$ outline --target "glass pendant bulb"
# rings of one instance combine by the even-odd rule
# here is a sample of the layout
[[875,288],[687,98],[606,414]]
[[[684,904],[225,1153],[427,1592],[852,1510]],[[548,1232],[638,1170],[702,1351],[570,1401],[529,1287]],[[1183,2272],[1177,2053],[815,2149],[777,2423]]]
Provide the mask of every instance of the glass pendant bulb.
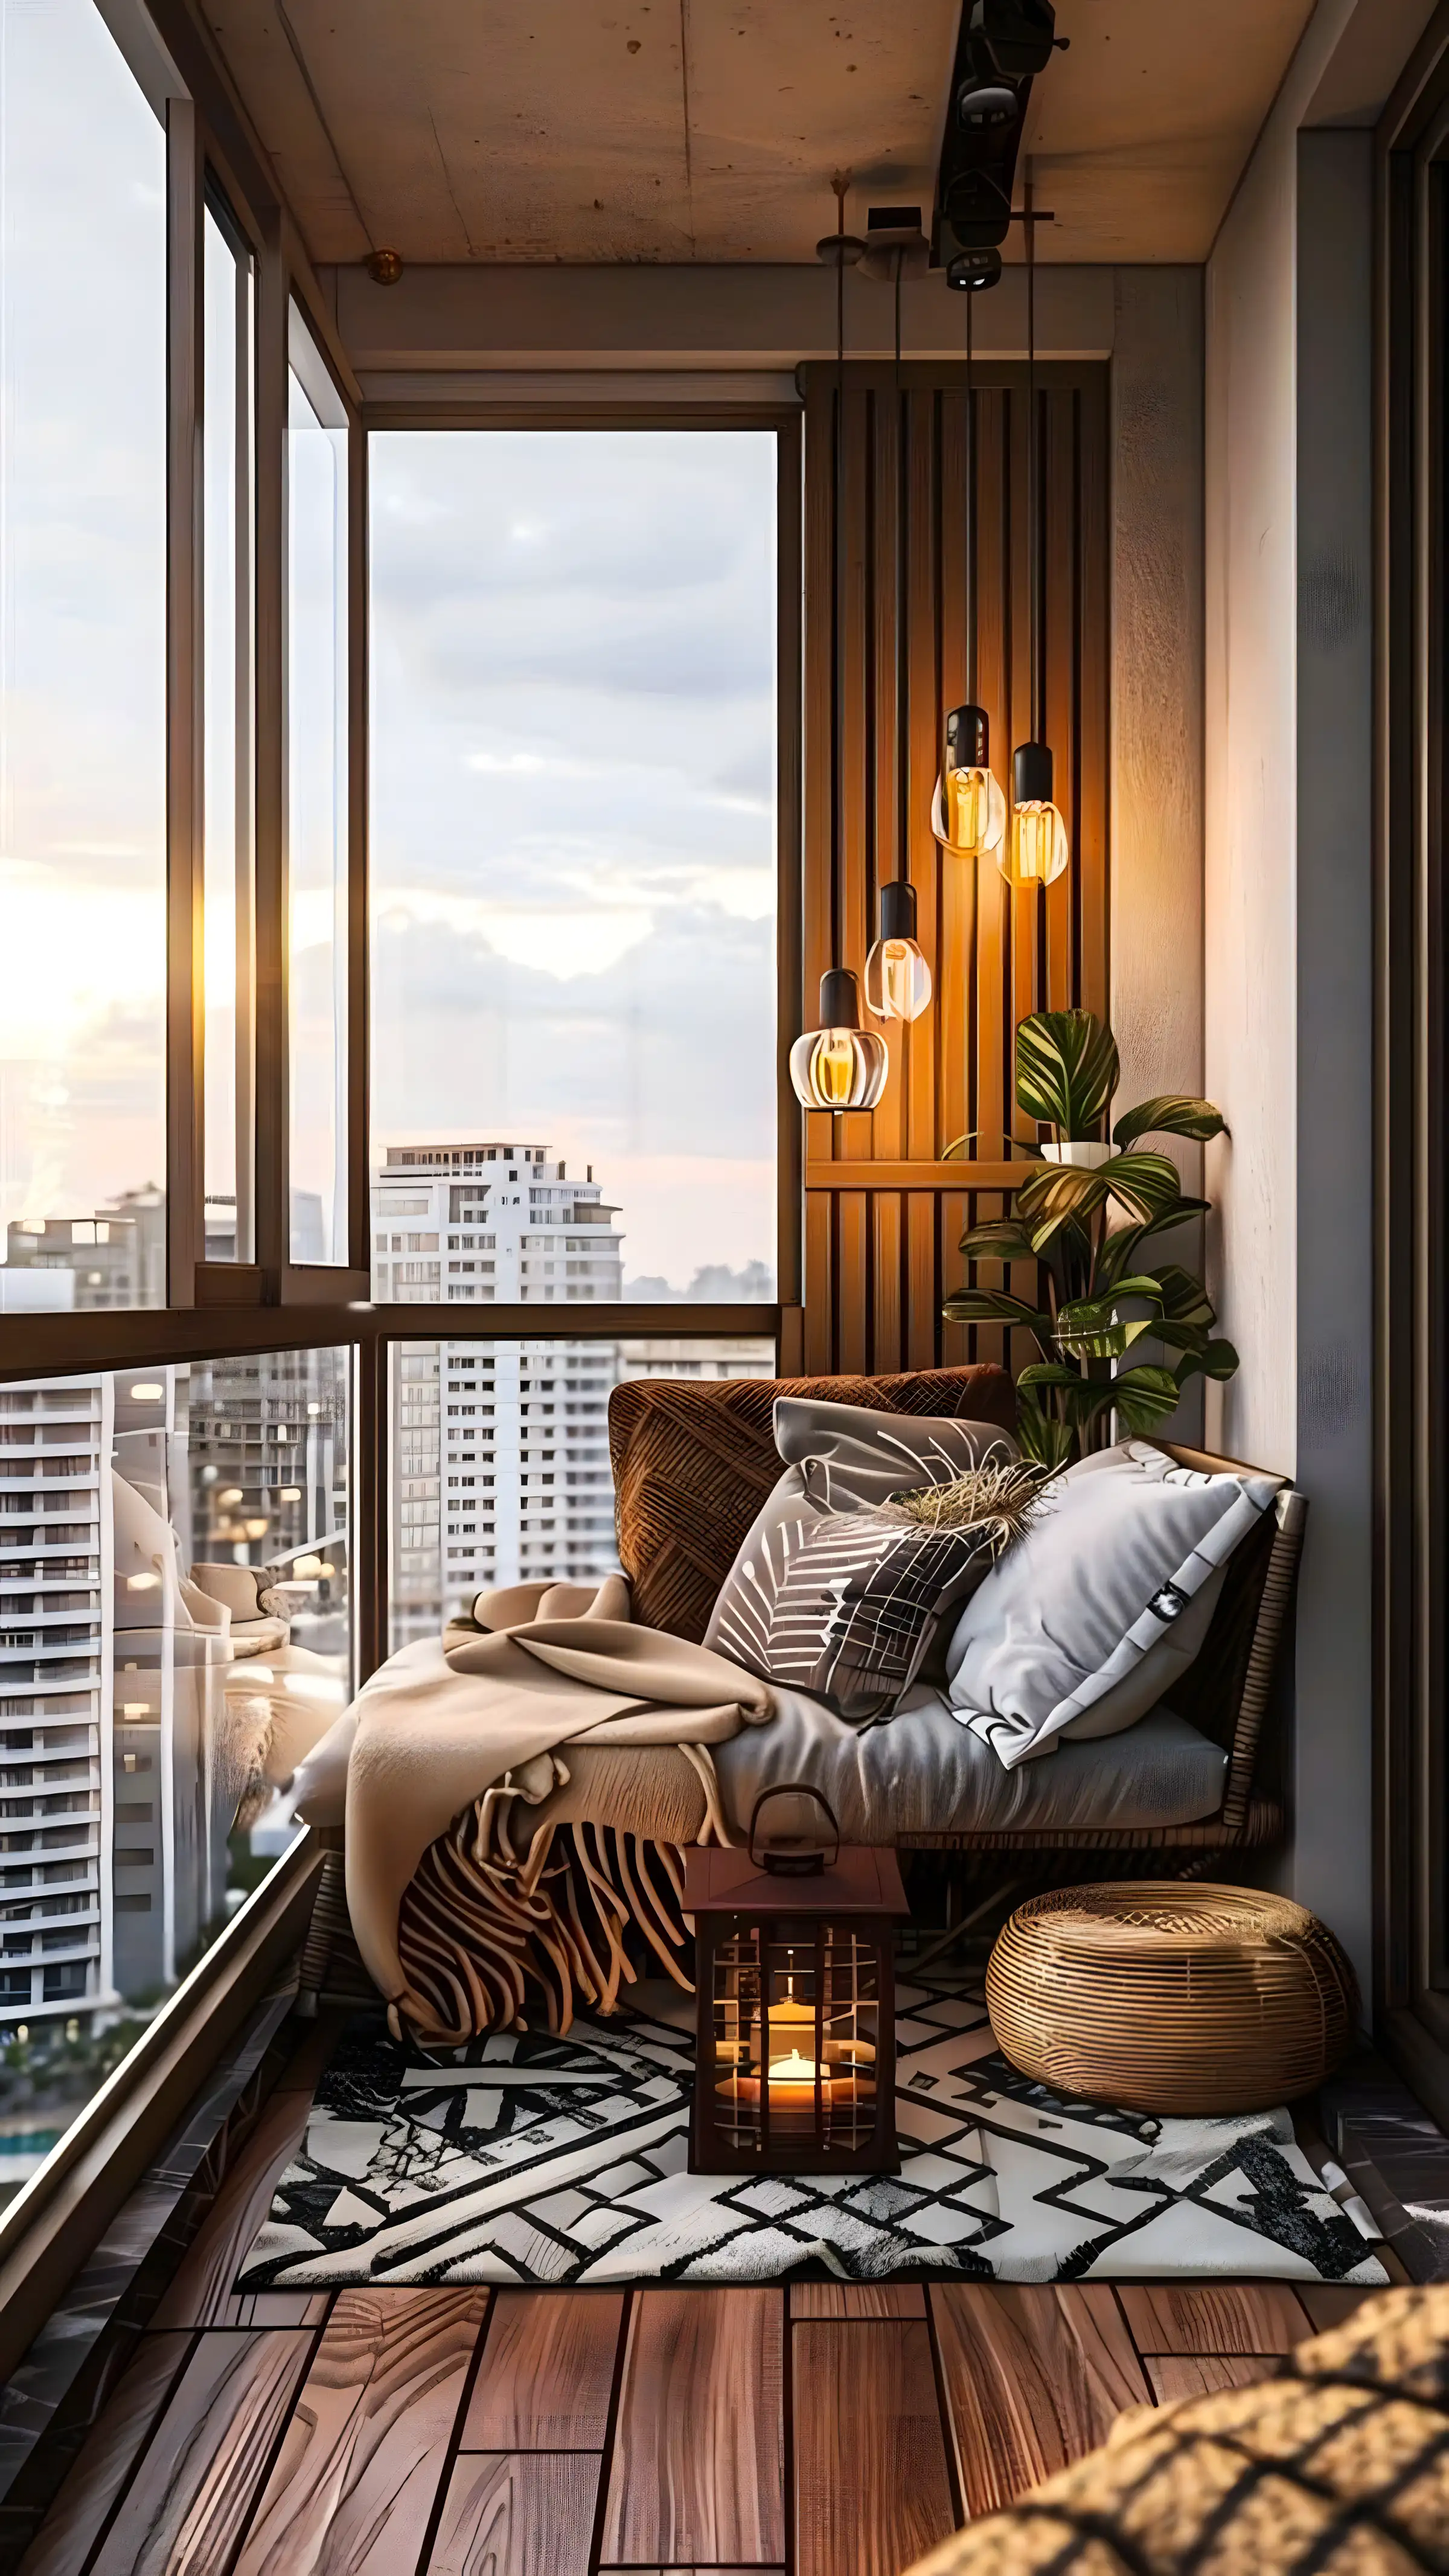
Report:
[[822,977],[820,991],[821,1026],[798,1037],[790,1050],[789,1067],[793,1089],[804,1107],[836,1113],[874,1108],[882,1095],[890,1062],[884,1038],[860,1028],[857,980],[852,970],[832,969]]
[[999,850],[1005,837],[1007,817],[1005,798],[989,763],[989,720],[984,708],[969,704],[947,712],[943,764],[933,809],[933,828],[937,841],[957,855],[970,858]]
[[1017,890],[1052,883],[1065,872],[1070,856],[1065,822],[1053,799],[1053,757],[1049,747],[1035,741],[1018,746],[1014,756],[1014,796],[1010,833],[999,859],[1002,872]]
[[878,1019],[911,1022],[920,1017],[930,1002],[932,986],[931,972],[917,939],[917,912],[915,890],[906,880],[897,880],[880,888],[880,933],[868,954],[865,975],[865,994],[868,1010]]

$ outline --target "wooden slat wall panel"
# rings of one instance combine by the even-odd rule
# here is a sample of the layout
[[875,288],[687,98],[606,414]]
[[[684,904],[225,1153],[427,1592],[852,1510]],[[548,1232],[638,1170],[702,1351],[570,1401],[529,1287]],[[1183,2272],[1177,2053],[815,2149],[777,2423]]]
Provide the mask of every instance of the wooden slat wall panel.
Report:
[[[963,366],[906,364],[898,387],[889,366],[847,365],[839,458],[837,371],[828,363],[806,369],[803,1027],[815,1025],[819,975],[833,962],[863,974],[881,887],[907,859],[936,990],[931,1009],[911,1029],[888,1028],[892,1076],[874,1115],[809,1119],[808,1163],[863,1166],[808,1194],[805,1229],[805,1364],[810,1371],[875,1370],[1005,1356],[1000,1328],[944,1326],[939,1303],[965,1276],[956,1245],[966,1224],[1004,1211],[1002,1190],[972,1189],[970,1163],[1000,1163],[1012,1132],[1012,1053],[1016,1020],[1034,1007],[1105,1006],[1108,987],[1108,474],[1105,367],[1051,362],[1037,368],[1038,472],[1030,491],[1026,369],[979,363],[968,399]],[[940,853],[929,828],[943,714],[971,684],[992,725],[993,766],[1009,791],[1012,747],[1030,734],[1029,507],[1037,510],[1042,702],[1073,853],[1070,873],[1045,895],[1012,896],[993,861],[963,864]],[[960,1137],[969,1137],[960,1189],[870,1187],[871,1163],[934,1163]],[[904,775],[897,765],[896,599],[904,569]]]

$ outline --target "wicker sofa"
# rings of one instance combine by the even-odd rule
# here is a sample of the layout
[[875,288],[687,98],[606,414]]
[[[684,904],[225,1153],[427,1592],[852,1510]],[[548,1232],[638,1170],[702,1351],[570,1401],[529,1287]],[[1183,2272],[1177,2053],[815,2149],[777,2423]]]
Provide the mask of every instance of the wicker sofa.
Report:
[[[803,1778],[826,1790],[848,1840],[969,1856],[972,1892],[1081,1877],[1084,1853],[1108,1859],[1110,1876],[1210,1874],[1234,1853],[1280,1841],[1285,1825],[1277,1735],[1278,1678],[1302,1534],[1305,1504],[1285,1481],[1263,1526],[1233,1557],[1203,1650],[1173,1692],[1173,1711],[1153,1711],[1124,1735],[1072,1745],[1010,1772],[938,1703],[860,1736],[791,1694],[774,1721],[715,1749],[722,1811],[738,1833],[761,1786]],[[567,1784],[526,1814],[527,1849],[485,1848],[484,1819],[469,1809],[427,1851],[404,1900],[399,1935],[410,1984],[456,2036],[526,2016],[563,2028],[580,2002],[608,2012],[637,1967],[653,1962],[686,1984],[681,1852],[703,1829],[703,1790],[687,1759],[571,1744]],[[1001,1369],[985,1366],[877,1378],[625,1382],[613,1392],[609,1414],[619,1553],[641,1624],[700,1640],[722,1580],[781,1469],[772,1433],[778,1395],[817,1396],[879,1410],[1015,1424],[1012,1385]],[[356,1994],[360,1970],[348,1934],[339,1855],[328,1863],[303,1967],[303,1991]],[[958,1918],[962,1870],[948,1868],[949,1911]],[[1231,1463],[1177,1449],[1184,1464]]]
[[[609,1411],[620,1555],[641,1621],[688,1637],[701,1638],[715,1595],[758,1509],[781,1472],[772,1432],[773,1403],[779,1395],[812,1396],[885,1410],[984,1420],[1011,1430],[1016,1417],[1011,1383],[999,1367],[979,1366],[872,1379],[848,1377],[779,1381],[627,1382],[614,1390]],[[1078,1822],[1000,1825],[970,1831],[902,1824],[889,1838],[909,1849],[1180,1854],[1167,1868],[1203,1868],[1212,1857],[1280,1842],[1286,1829],[1278,1730],[1279,1674],[1306,1514],[1305,1499],[1285,1480],[1263,1528],[1233,1558],[1204,1648],[1173,1694],[1174,1715],[1224,1754],[1218,1807],[1188,1822],[1122,1826],[1081,1820],[1084,1801],[1074,1801]],[[1101,1779],[1105,1814],[1113,1771],[1134,1749],[1131,1735],[1061,1750],[1054,1762]],[[1183,1464],[1219,1469],[1235,1462],[1183,1448],[1171,1450]],[[765,1751],[765,1733],[740,1758]],[[1049,1779],[1051,1763],[1026,1767]]]

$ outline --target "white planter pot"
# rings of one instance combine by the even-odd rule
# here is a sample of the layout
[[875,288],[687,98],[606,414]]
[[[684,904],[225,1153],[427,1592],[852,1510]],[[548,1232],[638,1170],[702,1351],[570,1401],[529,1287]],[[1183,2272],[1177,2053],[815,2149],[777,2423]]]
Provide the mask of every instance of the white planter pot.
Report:
[[1098,1169],[1115,1155],[1117,1150],[1110,1142],[1094,1141],[1069,1141],[1056,1145],[1046,1144],[1040,1148],[1043,1160],[1060,1165],[1086,1169]]

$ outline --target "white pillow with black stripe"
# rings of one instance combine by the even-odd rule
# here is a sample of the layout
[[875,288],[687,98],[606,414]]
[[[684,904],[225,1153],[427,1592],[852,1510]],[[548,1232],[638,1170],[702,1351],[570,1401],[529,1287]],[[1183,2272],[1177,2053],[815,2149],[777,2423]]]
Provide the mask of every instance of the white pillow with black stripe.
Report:
[[1266,1475],[1201,1471],[1181,1466],[1148,1441],[1127,1441],[1068,1470],[1046,1486],[1033,1524],[992,1568],[962,1611],[945,1661],[950,1699],[958,1719],[992,1747],[1007,1768],[1049,1751],[1067,1733],[1100,1734],[1133,1724],[1169,1687],[1162,1649],[1179,1632],[1195,1652],[1206,1624],[1201,1595],[1218,1587],[1228,1559],[1274,1501],[1282,1480]]

